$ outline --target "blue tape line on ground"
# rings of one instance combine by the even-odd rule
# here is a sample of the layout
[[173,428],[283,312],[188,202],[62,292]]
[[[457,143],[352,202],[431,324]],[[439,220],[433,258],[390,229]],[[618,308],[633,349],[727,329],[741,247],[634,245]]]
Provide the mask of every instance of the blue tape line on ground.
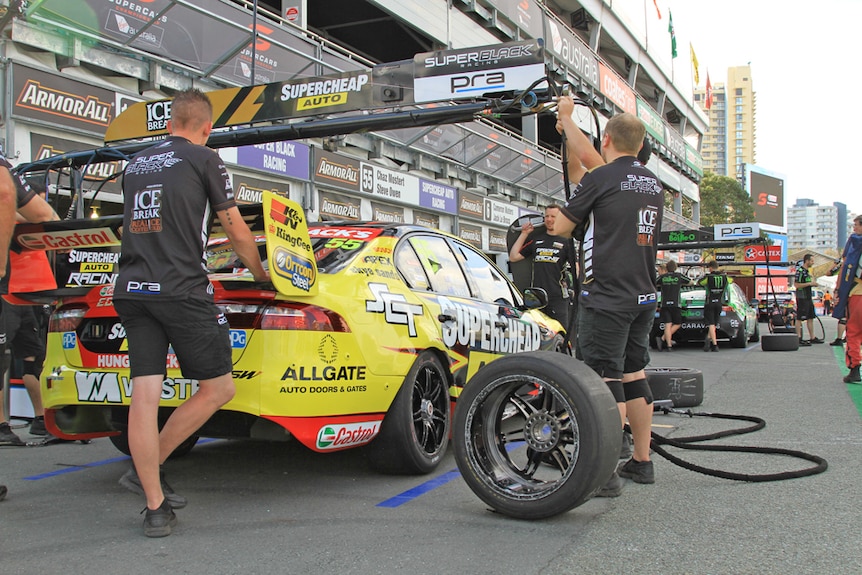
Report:
[[430,491],[460,477],[460,473],[456,469],[448,472],[382,502],[376,505],[380,507],[394,508],[409,502]]

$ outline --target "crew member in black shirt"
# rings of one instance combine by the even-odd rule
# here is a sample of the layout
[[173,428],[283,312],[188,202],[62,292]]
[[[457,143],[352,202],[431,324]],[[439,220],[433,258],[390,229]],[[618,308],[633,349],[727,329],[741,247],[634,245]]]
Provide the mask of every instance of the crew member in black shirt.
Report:
[[545,231],[528,241],[528,238],[535,228],[528,222],[523,226],[519,236],[512,245],[509,255],[510,261],[517,262],[528,258],[532,258],[532,285],[544,289],[548,295],[549,302],[544,311],[562,324],[565,329],[569,329],[569,316],[570,304],[569,287],[565,279],[567,273],[574,273],[570,265],[574,260],[572,239],[555,235],[554,228],[560,207],[556,203],[546,207],[544,217]]
[[725,291],[729,282],[727,275],[719,271],[719,265],[717,261],[713,260],[706,265],[710,272],[697,281],[697,285],[706,287],[704,307],[704,319],[707,325],[707,332],[704,345],[704,351],[718,352],[716,329],[719,323],[720,316],[725,299]]
[[566,145],[570,151],[568,172],[572,181],[578,181],[581,173],[588,169],[572,192],[554,229],[561,235],[584,234],[580,244],[579,346],[585,362],[606,381],[618,404],[622,424],[628,419],[634,443],[633,457],[621,465],[598,495],[616,497],[622,490],[622,476],[639,483],[655,483],[654,469],[650,456],[652,397],[644,369],[649,362],[649,336],[655,317],[657,299],[655,266],[658,236],[663,216],[663,190],[657,177],[637,160],[637,156],[644,142],[645,126],[635,115],[625,113],[615,116],[608,122],[602,141],[600,158],[572,118],[574,103],[570,97],[562,96],[558,102],[558,116],[566,136]]
[[673,334],[680,329],[682,322],[682,315],[680,305],[680,297],[681,287],[694,283],[686,276],[677,272],[677,263],[671,259],[666,265],[667,272],[659,276],[656,283],[661,293],[661,304],[660,321],[664,323],[664,335],[656,337],[657,349],[671,351],[673,347],[672,338]]
[[[177,520],[173,510],[187,504],[165,484],[159,468],[169,455],[234,395],[229,328],[225,317],[214,304],[213,291],[204,266],[207,238],[213,218],[217,216],[236,252],[256,281],[269,281],[269,273],[263,268],[254,237],[237,209],[228,172],[217,153],[205,146],[212,129],[212,108],[209,98],[196,88],[181,92],[172,100],[168,139],[136,154],[126,166],[123,183],[124,215],[121,255],[113,302],[126,330],[133,390],[128,420],[129,445],[134,463],[119,483],[146,496],[147,504],[143,530],[148,537],[168,536]],[[198,391],[174,410],[159,432],[158,411],[169,346],[173,348],[184,376],[199,380]]]
[[[796,328],[799,339],[799,344],[803,346],[807,346],[813,343],[824,343],[823,339],[814,336],[813,327],[813,320],[816,313],[813,301],[812,292],[812,287],[818,285],[810,273],[810,269],[813,264],[813,255],[809,253],[804,256],[801,266],[798,267],[795,276],[794,285],[796,289],[796,299],[797,317]],[[809,336],[809,340],[802,339],[802,321],[806,323]]]

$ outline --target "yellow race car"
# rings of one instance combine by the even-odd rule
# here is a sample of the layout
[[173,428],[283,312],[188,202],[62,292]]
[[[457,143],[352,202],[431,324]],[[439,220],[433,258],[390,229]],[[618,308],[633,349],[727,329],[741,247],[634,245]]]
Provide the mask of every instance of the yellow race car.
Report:
[[[229,319],[236,395],[174,454],[190,451],[198,437],[286,440],[293,437],[312,450],[326,452],[364,446],[374,468],[391,473],[428,473],[437,466],[448,446],[452,404],[480,367],[504,355],[536,350],[565,350],[564,327],[538,310],[547,301],[542,290],[518,291],[504,273],[481,252],[451,234],[416,225],[344,222],[313,223],[296,229],[285,228],[277,213],[289,200],[270,197],[246,219],[256,224],[261,250],[265,250],[274,284],[258,284],[242,269],[227,240],[214,235],[208,253],[216,301]],[[60,438],[81,439],[108,436],[120,450],[129,453],[126,429],[131,390],[125,332],[112,306],[113,284],[86,285],[99,278],[116,278],[118,245],[110,246],[110,234],[101,235],[92,220],[84,221],[41,224],[16,235],[20,247],[55,250],[57,290],[43,292],[43,296],[63,294],[51,320],[41,393],[49,429]],[[162,393],[160,420],[196,391],[198,382],[184,377],[175,357],[169,353]]]

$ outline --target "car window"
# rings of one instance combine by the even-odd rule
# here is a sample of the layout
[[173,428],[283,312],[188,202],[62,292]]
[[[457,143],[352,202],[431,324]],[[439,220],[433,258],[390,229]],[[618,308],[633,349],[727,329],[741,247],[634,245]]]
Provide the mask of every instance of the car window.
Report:
[[466,279],[455,255],[452,251],[447,241],[443,237],[424,235],[414,235],[407,239],[415,251],[424,270],[433,291],[441,294],[462,297],[470,297],[471,295]]
[[418,256],[409,242],[401,242],[397,249],[395,257],[395,265],[407,284],[411,289],[427,291],[431,289],[430,283]]
[[482,255],[466,245],[453,241],[456,253],[460,256],[467,273],[468,279],[475,292],[477,297],[487,302],[494,302],[511,306],[514,302],[514,297],[509,283],[498,269]]

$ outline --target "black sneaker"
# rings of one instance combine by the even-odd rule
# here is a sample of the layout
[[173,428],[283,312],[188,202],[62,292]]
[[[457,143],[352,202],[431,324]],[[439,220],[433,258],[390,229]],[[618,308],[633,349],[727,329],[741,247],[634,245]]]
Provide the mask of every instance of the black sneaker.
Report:
[[704,346],[703,351],[706,352],[710,351],[711,347],[711,343],[709,339],[707,339],[704,344]]
[[830,342],[830,344],[828,345],[835,346],[843,346],[845,342],[845,340],[840,338],[836,338],[834,341]]
[[811,341],[802,339],[800,339],[799,342],[799,346],[811,346]]
[[[187,498],[174,492],[174,491],[165,480],[164,475],[164,471],[160,469],[160,477],[162,489],[165,499],[173,509],[181,509],[187,505]],[[133,492],[143,496],[145,495],[142,485],[133,464],[132,464],[127,472],[117,481],[120,485]]]
[[25,444],[12,430],[8,422],[0,423],[0,446],[24,446]]
[[651,484],[655,482],[655,478],[653,461],[639,462],[632,458],[627,461],[618,467],[617,472],[619,476],[631,479],[636,483],[647,484]]
[[38,416],[33,419],[31,423],[29,428],[29,432],[31,435],[42,436],[47,436],[48,434],[45,424],[43,416]]
[[810,340],[810,342],[813,344],[822,344],[824,343],[824,339],[823,339],[815,337]]
[[860,377],[860,366],[857,366],[850,369],[849,373],[842,379],[846,383],[858,383],[862,382],[862,377]]
[[0,485],[0,501],[4,500],[6,496],[8,491],[6,486],[4,485]]
[[656,347],[657,351],[663,351],[665,348],[665,343],[662,337],[660,336],[656,336],[655,339]]
[[626,432],[623,432],[622,437],[621,447],[619,459],[627,459],[631,457],[633,453],[633,441],[630,433]]
[[714,352],[718,352],[719,350],[719,348],[717,344],[712,344],[710,347],[710,351]]
[[145,518],[143,524],[144,534],[148,537],[164,537],[170,535],[173,527],[177,522],[177,518],[169,502],[165,498],[158,509],[153,510],[146,508],[140,513],[145,513]]
[[618,473],[615,471],[607,482],[595,495],[595,497],[604,497],[611,498],[620,496],[623,488],[623,482]]

